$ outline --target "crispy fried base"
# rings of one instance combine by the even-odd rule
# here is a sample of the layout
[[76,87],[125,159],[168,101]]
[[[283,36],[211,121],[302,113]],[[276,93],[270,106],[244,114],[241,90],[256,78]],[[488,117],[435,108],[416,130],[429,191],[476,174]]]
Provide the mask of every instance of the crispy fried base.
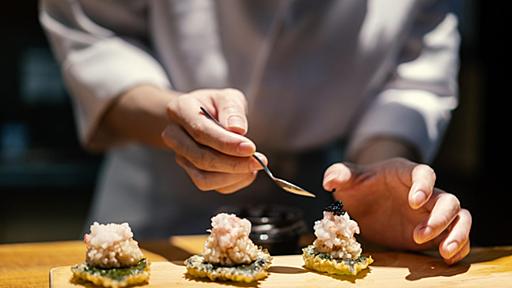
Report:
[[85,263],[73,266],[71,269],[75,277],[81,280],[88,281],[100,286],[116,288],[129,286],[147,283],[150,275],[150,262],[143,258],[136,266],[120,268],[103,269],[105,268],[92,267]]
[[343,275],[356,275],[362,270],[366,269],[374,261],[370,256],[366,256],[362,255],[358,258],[354,260],[352,259],[335,259],[324,253],[315,252],[313,244],[303,249],[303,258],[305,263],[305,267],[316,271],[330,274]]
[[268,274],[267,270],[271,263],[272,258],[267,251],[259,249],[257,260],[249,264],[234,266],[219,266],[205,262],[203,256],[199,255],[195,255],[184,261],[189,275],[200,278],[208,278],[213,281],[223,281],[228,280],[238,282],[244,282],[248,283],[265,278]]

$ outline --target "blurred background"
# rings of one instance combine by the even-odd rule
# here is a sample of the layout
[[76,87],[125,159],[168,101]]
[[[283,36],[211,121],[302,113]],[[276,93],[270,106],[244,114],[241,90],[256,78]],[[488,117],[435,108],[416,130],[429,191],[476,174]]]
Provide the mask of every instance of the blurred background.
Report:
[[[1,43],[0,50],[0,80],[2,92],[0,104],[0,243],[76,239],[80,238],[103,155],[93,155],[84,151],[78,143],[70,99],[65,90],[58,67],[53,57],[38,20],[36,0],[10,1],[1,9],[0,26]],[[492,1],[454,1],[460,18],[462,39],[460,81],[460,104],[454,115],[441,150],[433,165],[438,174],[438,186],[459,196],[463,205],[472,212],[474,221],[472,235],[473,245],[512,245],[512,227],[508,221],[512,219],[507,212],[511,209],[508,199],[511,192],[508,186],[508,159],[505,147],[510,129],[507,124],[504,100],[506,96],[504,73],[507,45],[504,37],[510,34],[504,24],[505,10],[499,7]]]

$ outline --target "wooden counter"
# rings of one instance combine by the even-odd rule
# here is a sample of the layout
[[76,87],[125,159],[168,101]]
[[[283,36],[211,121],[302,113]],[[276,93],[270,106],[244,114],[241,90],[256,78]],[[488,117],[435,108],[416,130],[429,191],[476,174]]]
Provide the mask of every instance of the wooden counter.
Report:
[[[374,271],[369,271],[367,279],[358,279],[354,281],[340,281],[339,284],[365,286],[375,280],[376,276],[390,275],[376,285],[382,287],[404,286],[417,287],[425,286],[454,287],[512,287],[512,246],[507,247],[481,248],[473,248],[471,254],[462,262],[453,266],[447,266],[439,257],[420,254],[378,251],[368,251],[375,258]],[[0,245],[0,287],[49,287],[49,272],[52,267],[71,265],[84,261],[85,245],[77,240],[70,242],[56,242]],[[191,254],[200,253],[206,236],[180,236],[171,238],[167,241],[147,242],[141,245],[147,258],[152,262],[163,261],[177,261],[186,259]],[[259,287],[269,287],[270,282],[261,281]],[[197,282],[203,286],[210,283]],[[227,288],[231,285],[222,284]],[[333,279],[325,276],[329,281]],[[441,285],[432,285],[437,283]]]

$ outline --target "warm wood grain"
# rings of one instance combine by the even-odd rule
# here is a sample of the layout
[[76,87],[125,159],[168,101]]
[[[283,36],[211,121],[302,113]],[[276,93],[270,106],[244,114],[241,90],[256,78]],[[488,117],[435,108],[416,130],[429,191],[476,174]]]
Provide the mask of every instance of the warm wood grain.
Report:
[[[331,277],[306,270],[302,267],[303,261],[300,255],[274,257],[269,277],[256,283],[244,285],[238,285],[234,283],[218,283],[190,278],[185,274],[186,270],[181,261],[153,263],[150,282],[146,287],[212,287],[225,288],[231,286],[256,287],[280,287],[284,288],[319,287],[325,288],[354,286],[361,287],[499,287],[509,287],[512,282],[512,256],[505,256],[492,261],[469,264],[465,263],[451,267],[445,265],[434,258],[426,256],[401,253],[394,253],[378,252],[373,255],[377,261],[370,271],[364,271],[356,277]],[[51,278],[52,288],[62,288],[81,287],[70,282],[72,275],[69,267],[61,267],[52,269]],[[506,265],[496,264],[496,261]]]
[[[388,252],[371,252],[376,261],[371,272],[361,279],[353,279],[358,286],[365,287],[379,282],[379,287],[396,287],[399,285],[409,287],[431,286],[448,287],[462,286],[467,287],[512,287],[512,247],[499,247],[495,248],[473,248],[471,254],[460,264],[450,267],[446,266],[437,256],[433,257],[419,254]],[[60,242],[0,245],[0,287],[49,287],[49,272],[52,267],[66,266],[82,262],[84,258],[85,248],[82,242]],[[155,264],[151,282],[156,281],[161,277],[170,278],[166,275],[159,275],[156,268],[161,265],[155,263],[167,260],[180,262],[191,254],[200,252],[206,236],[182,236],[172,238],[167,241],[147,242],[143,243],[144,254]],[[335,283],[340,287],[353,285],[346,279],[334,279],[327,276],[318,275],[311,272],[305,273],[301,269],[302,262],[294,260],[290,263],[280,263],[288,259],[279,257],[274,261],[274,266],[285,266],[272,268],[270,277],[266,280],[259,283],[259,287],[268,287],[270,279],[279,279],[288,278],[279,287],[293,287],[284,286],[289,279],[302,279],[300,283],[309,283],[309,287],[319,286],[326,287],[323,283]],[[168,267],[173,267],[178,275],[173,281],[185,281],[182,266],[167,263]],[[213,284],[186,280],[184,288],[192,285],[214,287]],[[322,282],[303,282],[312,277],[321,276]],[[221,287],[230,287],[225,284]]]
[[[85,245],[79,241],[72,241],[68,242],[61,242],[39,243],[0,245],[0,287],[49,287],[48,276],[49,270],[53,267],[66,265],[70,265],[83,262],[85,258]],[[151,261],[161,261],[166,259],[164,257],[146,251],[145,254]]]

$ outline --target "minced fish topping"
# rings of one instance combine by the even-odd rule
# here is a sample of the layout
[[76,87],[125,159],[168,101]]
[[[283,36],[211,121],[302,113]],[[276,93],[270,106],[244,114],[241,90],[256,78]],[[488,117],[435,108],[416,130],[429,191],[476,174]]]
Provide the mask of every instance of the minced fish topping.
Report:
[[360,232],[358,224],[353,220],[349,216],[342,208],[343,207],[340,202],[336,202],[325,209],[323,213],[323,219],[316,221],[314,225],[314,233],[317,238],[313,244],[316,251],[330,255],[332,258],[343,259],[357,259],[361,254],[362,250],[360,245],[356,240],[354,236],[355,233],[359,234]]
[[212,228],[209,230],[210,234],[204,246],[203,255],[205,261],[209,263],[216,264],[222,266],[232,266],[251,263],[257,259],[258,255],[258,247],[250,240],[249,236],[251,229],[251,223],[246,219],[242,219],[233,214],[220,213],[211,219]]
[[101,224],[94,222],[90,229],[90,234],[85,234],[84,241],[87,247],[86,258],[86,262],[90,267],[111,268],[128,267],[137,265],[143,256],[137,242],[132,238],[133,234],[128,223],[118,224]]

